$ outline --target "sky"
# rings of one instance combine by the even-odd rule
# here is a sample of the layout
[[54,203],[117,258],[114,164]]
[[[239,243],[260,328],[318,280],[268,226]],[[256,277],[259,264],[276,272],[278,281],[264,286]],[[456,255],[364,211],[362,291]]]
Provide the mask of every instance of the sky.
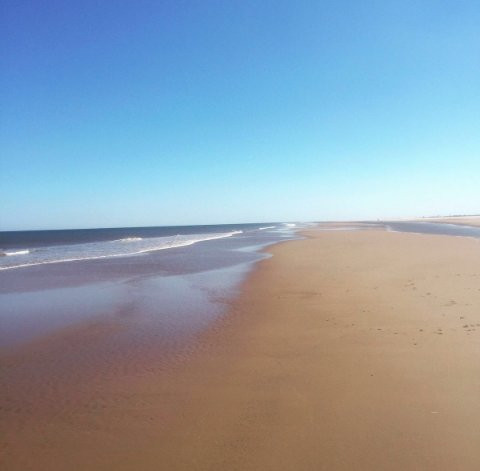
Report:
[[45,1],[4,0],[0,7],[0,230],[233,223],[271,221],[304,221],[414,217],[427,215],[480,213],[480,2],[456,0],[346,1],[219,0]]

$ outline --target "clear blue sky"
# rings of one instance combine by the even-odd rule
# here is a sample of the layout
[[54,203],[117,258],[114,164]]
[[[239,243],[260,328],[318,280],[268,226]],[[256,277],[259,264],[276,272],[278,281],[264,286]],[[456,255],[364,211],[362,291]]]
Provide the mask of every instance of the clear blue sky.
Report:
[[1,2],[1,66],[0,229],[22,229],[218,223],[276,220],[308,220],[393,217],[480,212],[480,2],[456,0],[342,1],[221,0],[43,1],[5,0]]

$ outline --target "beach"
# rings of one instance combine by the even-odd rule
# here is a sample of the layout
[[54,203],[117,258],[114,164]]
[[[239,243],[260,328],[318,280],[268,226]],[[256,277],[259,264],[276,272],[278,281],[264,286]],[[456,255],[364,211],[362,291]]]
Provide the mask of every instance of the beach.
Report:
[[[229,301],[229,312],[189,342],[188,347],[176,351],[168,362],[150,341],[129,356],[129,343],[112,343],[112,337],[128,338],[128,327],[109,318],[68,327],[2,356],[2,469],[15,470],[115,469],[122,470],[476,470],[480,468],[480,402],[480,241],[472,238],[367,230],[311,230],[305,232],[302,240],[281,242],[265,250],[274,256],[260,261],[242,284],[238,295]],[[116,354],[123,347],[122,361]]]

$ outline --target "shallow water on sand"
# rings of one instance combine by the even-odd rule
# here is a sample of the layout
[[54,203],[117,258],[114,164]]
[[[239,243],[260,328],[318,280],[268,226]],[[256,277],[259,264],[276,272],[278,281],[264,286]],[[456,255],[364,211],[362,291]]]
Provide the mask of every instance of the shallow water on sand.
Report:
[[443,235],[466,237],[480,238],[480,227],[443,223],[421,222],[414,222],[401,221],[397,222],[383,222],[382,224],[389,230],[401,232],[409,232],[426,234]]
[[223,313],[237,286],[254,263],[266,257],[260,250],[275,242],[295,238],[295,227],[277,224],[266,229],[264,224],[235,233],[228,237],[202,241],[193,244],[129,256],[37,265],[0,271],[0,348],[9,350],[64,328],[84,322],[111,322],[129,332],[128,343],[145,342],[154,337],[157,343],[169,348],[208,326],[215,319]]

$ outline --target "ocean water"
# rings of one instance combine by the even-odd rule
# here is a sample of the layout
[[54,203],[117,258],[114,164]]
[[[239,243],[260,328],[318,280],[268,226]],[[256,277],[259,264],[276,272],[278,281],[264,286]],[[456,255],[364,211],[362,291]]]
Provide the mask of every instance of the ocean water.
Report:
[[4,270],[28,267],[38,265],[131,256],[157,251],[192,245],[196,243],[211,240],[220,239],[242,234],[250,234],[267,230],[284,229],[289,226],[269,223],[271,225],[251,224],[229,225],[130,228],[72,230],[30,231],[0,232],[0,270]]
[[305,225],[289,223],[264,223],[227,225],[44,231],[0,232],[0,348],[19,345],[76,323],[88,320],[114,319],[115,323],[128,324],[129,342],[136,345],[148,343],[150,338],[160,345],[177,344],[180,340],[205,328],[226,311],[242,280],[255,263],[267,256],[261,249],[276,242],[297,238],[296,231]]

